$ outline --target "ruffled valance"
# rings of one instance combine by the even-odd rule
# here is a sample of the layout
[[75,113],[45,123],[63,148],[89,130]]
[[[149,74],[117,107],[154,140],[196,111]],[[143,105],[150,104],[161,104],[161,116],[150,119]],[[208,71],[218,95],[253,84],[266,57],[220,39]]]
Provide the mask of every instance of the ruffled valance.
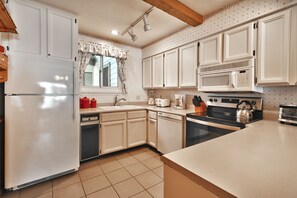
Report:
[[103,44],[90,41],[83,41],[81,40],[78,42],[79,46],[79,50],[83,52],[88,53],[99,55],[107,56],[111,57],[118,58],[126,60],[128,51],[123,49],[118,48],[116,47]]

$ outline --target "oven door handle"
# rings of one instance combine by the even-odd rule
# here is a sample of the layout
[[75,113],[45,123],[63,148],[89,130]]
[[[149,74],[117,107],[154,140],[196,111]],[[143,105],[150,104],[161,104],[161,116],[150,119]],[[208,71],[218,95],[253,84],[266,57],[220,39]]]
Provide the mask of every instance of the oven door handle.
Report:
[[90,121],[86,122],[82,122],[81,121],[80,126],[84,126],[95,125],[99,125],[99,121]]
[[204,121],[191,118],[186,118],[186,120],[192,122],[203,125],[219,128],[222,128],[223,129],[236,131],[242,129],[239,127],[233,126],[222,124],[211,122]]

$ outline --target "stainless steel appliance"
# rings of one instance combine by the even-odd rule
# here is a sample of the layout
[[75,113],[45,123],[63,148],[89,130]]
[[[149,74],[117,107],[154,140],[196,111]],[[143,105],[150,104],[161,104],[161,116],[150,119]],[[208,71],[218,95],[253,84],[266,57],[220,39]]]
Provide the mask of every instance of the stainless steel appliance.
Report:
[[262,98],[258,97],[251,97],[247,98],[239,97],[213,96],[209,96],[209,100],[207,102],[208,107],[206,113],[193,113],[187,114],[186,123],[186,146],[190,146],[199,143],[231,133],[241,129],[245,128],[245,123],[238,122],[236,117],[237,111],[237,105],[240,103],[239,107],[245,104],[240,104],[243,101],[248,101],[251,103],[254,110],[251,122],[263,119],[262,102]]
[[296,124],[297,124],[297,105],[280,105],[279,108],[280,106],[279,115],[279,119],[278,119],[281,123]]
[[158,148],[157,146],[158,151],[159,151],[164,154],[178,150],[182,148],[183,132],[183,121],[182,116],[167,113],[159,112],[158,113]]
[[80,143],[81,141],[80,148],[80,159],[81,161],[85,161],[99,156],[99,114],[97,113],[95,114],[87,114],[81,115],[81,121],[80,125],[81,127],[81,134]]
[[175,94],[175,103],[173,107],[175,109],[185,109],[185,102],[186,96],[181,94]]

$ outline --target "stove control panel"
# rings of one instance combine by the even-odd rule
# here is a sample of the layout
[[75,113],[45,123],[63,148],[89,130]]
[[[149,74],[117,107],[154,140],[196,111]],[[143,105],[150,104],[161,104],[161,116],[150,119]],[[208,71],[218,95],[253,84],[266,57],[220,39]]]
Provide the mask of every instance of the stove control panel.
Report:
[[[243,101],[246,101],[252,104],[254,110],[262,110],[262,98],[260,97],[242,97],[224,96],[209,96],[209,100],[207,101],[207,105],[210,106],[216,106],[223,107],[236,108],[239,103]],[[244,106],[244,105],[247,106],[248,109],[249,107],[250,106],[244,103],[241,106],[240,104],[240,108]]]

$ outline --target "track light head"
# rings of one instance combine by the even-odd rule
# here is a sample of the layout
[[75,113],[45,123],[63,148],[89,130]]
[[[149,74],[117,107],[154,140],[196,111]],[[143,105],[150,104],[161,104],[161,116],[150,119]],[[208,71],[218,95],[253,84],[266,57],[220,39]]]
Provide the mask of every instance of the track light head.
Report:
[[150,25],[147,21],[147,19],[148,15],[146,13],[143,17],[144,26],[144,30],[147,31],[151,30],[151,26]]
[[133,29],[131,27],[131,29],[127,31],[129,35],[130,35],[133,42],[135,42],[137,40],[137,36],[133,33]]

